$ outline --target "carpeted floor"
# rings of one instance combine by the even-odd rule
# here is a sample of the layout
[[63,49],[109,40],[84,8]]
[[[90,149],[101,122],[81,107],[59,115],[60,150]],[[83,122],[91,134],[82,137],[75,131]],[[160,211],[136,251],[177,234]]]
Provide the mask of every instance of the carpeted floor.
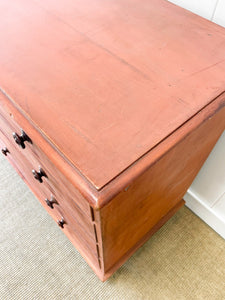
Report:
[[225,241],[190,211],[184,207],[134,255],[105,283],[100,282],[86,263],[32,194],[5,158],[1,156],[0,161],[0,286],[0,300],[17,299],[86,299],[150,299],[154,300],[175,299],[202,299],[219,300],[225,299]]

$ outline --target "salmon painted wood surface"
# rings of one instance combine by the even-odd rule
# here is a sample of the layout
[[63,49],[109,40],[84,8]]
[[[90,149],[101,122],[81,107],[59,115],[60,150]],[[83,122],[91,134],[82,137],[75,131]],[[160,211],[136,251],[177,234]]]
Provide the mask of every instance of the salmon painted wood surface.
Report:
[[[14,166],[52,216],[102,280],[106,279],[171,216],[183,203],[182,198],[225,127],[225,29],[164,0],[75,0],[58,1],[54,0],[20,0],[8,1],[0,0],[1,17],[0,22],[0,102],[0,118],[1,122],[0,135],[2,151]],[[21,127],[32,142],[22,138]]]

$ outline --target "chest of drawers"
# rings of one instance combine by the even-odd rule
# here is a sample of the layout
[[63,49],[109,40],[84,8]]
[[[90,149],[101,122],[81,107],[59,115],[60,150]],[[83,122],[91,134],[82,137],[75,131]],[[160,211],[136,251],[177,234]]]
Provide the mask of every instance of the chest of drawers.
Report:
[[158,0],[132,1],[128,0],[108,1],[97,0],[35,1],[17,0],[12,2],[0,0],[0,9],[5,12],[0,21],[1,48],[0,53],[0,142],[2,152],[15,168],[49,213],[86,260],[101,280],[105,280],[112,274],[156,231],[184,204],[182,198],[215,144],[225,128],[225,33],[224,29],[165,1]]

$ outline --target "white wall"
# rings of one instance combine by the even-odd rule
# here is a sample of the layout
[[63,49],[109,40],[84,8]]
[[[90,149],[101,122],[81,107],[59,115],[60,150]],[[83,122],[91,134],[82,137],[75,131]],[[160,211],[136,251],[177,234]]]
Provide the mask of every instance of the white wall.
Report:
[[225,0],[168,0],[171,2],[175,4],[193,12],[199,15],[216,23],[225,27]]
[[[225,238],[225,131],[211,153],[209,157],[192,184],[184,198],[188,207],[208,224],[222,236]],[[171,2],[187,9],[220,25],[225,27],[225,0],[168,0]]]
[[201,218],[216,231],[223,237],[225,238],[225,132],[224,132],[197,176],[188,191],[184,198],[188,207]]

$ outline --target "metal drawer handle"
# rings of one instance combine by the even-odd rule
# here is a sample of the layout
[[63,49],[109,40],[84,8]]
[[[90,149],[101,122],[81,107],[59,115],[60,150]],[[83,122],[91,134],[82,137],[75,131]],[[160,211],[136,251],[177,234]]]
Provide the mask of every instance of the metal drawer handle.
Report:
[[64,224],[66,224],[66,223],[63,217],[60,218],[62,219],[57,221],[58,225],[62,228],[64,228]]
[[8,152],[9,153],[10,153],[8,149],[5,147],[1,149],[1,151],[6,157]]
[[54,204],[58,205],[58,203],[55,198],[51,195],[51,196],[50,200],[46,198],[45,201],[48,206],[52,209],[55,207],[53,206]]
[[42,177],[46,177],[47,179],[47,176],[44,170],[40,167],[39,166],[39,171],[37,172],[36,170],[32,170],[33,175],[35,179],[39,181],[41,183],[43,182]]
[[16,143],[23,149],[25,149],[26,145],[25,147],[25,141],[26,141],[32,144],[32,141],[31,140],[25,132],[21,129],[21,135],[19,135],[15,132],[13,132],[13,137]]

